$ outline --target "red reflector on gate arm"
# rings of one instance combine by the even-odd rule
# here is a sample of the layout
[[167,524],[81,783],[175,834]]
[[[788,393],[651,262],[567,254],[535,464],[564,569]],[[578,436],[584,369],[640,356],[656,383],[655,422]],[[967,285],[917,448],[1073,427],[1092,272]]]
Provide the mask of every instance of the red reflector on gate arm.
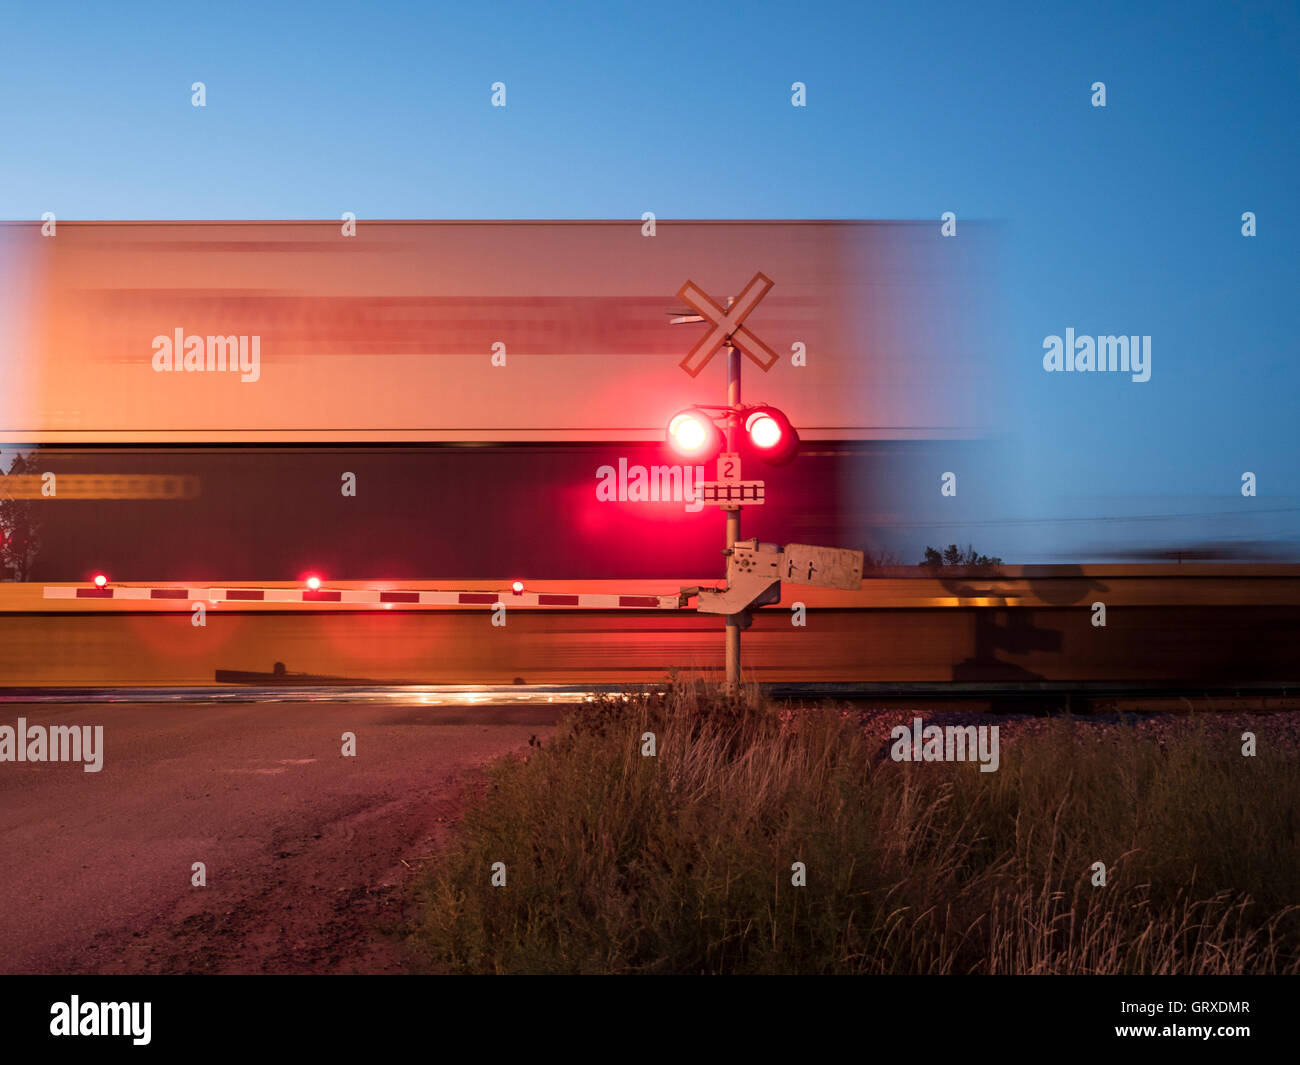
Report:
[[248,589],[232,589],[227,591],[226,598],[232,601],[263,601],[266,593],[262,590]]
[[187,589],[152,589],[150,592],[150,599],[183,599],[187,598]]
[[76,591],[77,598],[98,598],[109,599],[113,598],[113,588],[78,588]]
[[419,592],[408,592],[386,591],[380,593],[380,603],[419,603]]
[[575,606],[579,605],[579,595],[547,594],[539,594],[539,605],[564,606]]
[[658,608],[660,600],[656,597],[638,596],[619,596],[619,607],[643,607]]
[[459,604],[494,604],[500,600],[500,596],[496,593],[460,593],[458,597]]
[[341,602],[342,591],[312,591],[308,590],[303,592],[303,602]]

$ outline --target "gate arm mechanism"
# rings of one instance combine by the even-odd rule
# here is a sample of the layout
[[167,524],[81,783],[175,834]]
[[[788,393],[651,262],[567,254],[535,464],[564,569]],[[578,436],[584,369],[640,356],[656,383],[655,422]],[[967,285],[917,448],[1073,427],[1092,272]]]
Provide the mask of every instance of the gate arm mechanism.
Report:
[[793,544],[784,547],[752,540],[736,542],[728,557],[726,588],[682,588],[678,602],[683,607],[692,595],[697,596],[697,610],[704,613],[734,615],[759,607],[781,602],[780,581],[857,591],[861,583],[865,555],[860,551]]

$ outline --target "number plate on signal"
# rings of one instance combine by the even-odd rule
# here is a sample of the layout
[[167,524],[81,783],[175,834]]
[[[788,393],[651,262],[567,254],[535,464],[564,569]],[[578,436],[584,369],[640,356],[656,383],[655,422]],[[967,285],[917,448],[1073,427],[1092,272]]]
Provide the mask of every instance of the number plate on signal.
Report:
[[723,483],[741,483],[741,461],[739,453],[722,453],[717,460],[717,481]]

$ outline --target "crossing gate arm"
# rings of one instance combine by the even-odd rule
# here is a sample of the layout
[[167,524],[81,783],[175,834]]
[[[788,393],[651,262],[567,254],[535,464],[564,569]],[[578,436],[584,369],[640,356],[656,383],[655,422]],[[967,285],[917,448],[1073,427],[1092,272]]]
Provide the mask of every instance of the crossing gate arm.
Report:
[[94,601],[98,600],[168,602],[187,608],[193,603],[244,603],[351,606],[389,608],[400,606],[450,606],[495,608],[499,604],[514,608],[676,610],[680,608],[679,595],[565,592],[425,590],[421,589],[318,589],[256,587],[165,587],[130,585],[102,586],[43,586],[43,599]]

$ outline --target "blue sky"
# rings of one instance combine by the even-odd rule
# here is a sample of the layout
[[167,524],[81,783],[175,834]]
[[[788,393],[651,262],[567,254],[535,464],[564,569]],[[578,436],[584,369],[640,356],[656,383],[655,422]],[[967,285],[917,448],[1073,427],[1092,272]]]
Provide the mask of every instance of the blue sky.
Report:
[[[1300,187],[1300,5],[1292,4],[818,4],[596,4],[316,5],[30,5],[6,10],[6,56],[0,76],[0,218],[137,218],[333,218],[346,208],[365,218],[636,218],[885,218],[993,220],[1003,234],[997,315],[1005,331],[984,357],[1005,401],[1002,494],[978,512],[985,524],[951,534],[1018,561],[1074,556],[1122,543],[1177,544],[1206,538],[1290,541],[1300,547],[1300,352],[1292,313],[1300,280],[1295,194]],[[1042,339],[1071,327],[1081,334],[1151,334],[1154,367],[1149,383],[1043,372]],[[1200,518],[1095,525],[1056,519],[1201,514]],[[489,84],[505,81],[509,107],[487,107]],[[190,107],[189,85],[206,82],[208,107]],[[791,82],[807,83],[807,108],[790,107]],[[1090,107],[1091,83],[1106,82],[1107,108]],[[1242,499],[1240,475],[1257,473],[1258,497]],[[1242,212],[1257,213],[1258,236],[1241,236]]]

